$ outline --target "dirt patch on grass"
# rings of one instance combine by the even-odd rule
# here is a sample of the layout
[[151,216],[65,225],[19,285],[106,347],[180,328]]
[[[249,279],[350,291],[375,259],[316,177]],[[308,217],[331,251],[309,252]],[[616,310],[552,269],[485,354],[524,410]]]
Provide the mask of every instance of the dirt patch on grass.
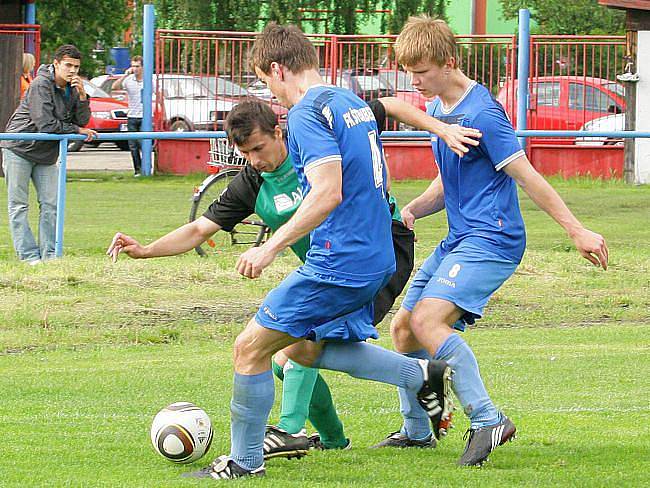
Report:
[[526,329],[567,328],[583,328],[607,325],[614,326],[633,323],[640,326],[650,325],[650,317],[641,317],[632,321],[628,319],[624,320],[613,320],[607,317],[600,317],[602,318],[589,320],[590,321],[559,323],[539,323],[529,324],[501,322],[502,323],[484,323],[478,322],[470,327],[472,328],[495,329]]
[[259,304],[249,301],[245,302],[219,301],[208,304],[182,305],[175,307],[169,307],[143,308],[133,311],[134,316],[138,317],[137,323],[141,326],[156,326],[162,323],[174,323],[183,320],[190,320],[199,323],[238,323],[245,324],[252,318],[257,311]]

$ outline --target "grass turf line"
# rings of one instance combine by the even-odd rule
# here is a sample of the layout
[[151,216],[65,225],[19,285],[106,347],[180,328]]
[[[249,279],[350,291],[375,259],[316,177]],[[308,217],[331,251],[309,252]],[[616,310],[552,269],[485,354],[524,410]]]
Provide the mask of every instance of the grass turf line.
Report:
[[[15,259],[6,224],[0,227],[0,392],[0,419],[4,430],[0,466],[0,486],[190,486],[196,482],[180,480],[178,474],[190,468],[174,466],[157,457],[149,445],[148,428],[155,411],[172,401],[191,400],[207,409],[215,425],[215,441],[209,457],[227,452],[232,340],[268,290],[298,263],[287,253],[257,282],[238,277],[233,266],[241,247],[204,261],[193,255],[145,261],[122,260],[112,266],[103,254],[114,232],[120,229],[146,243],[186,221],[192,189],[201,177],[162,177],[134,180],[99,173],[92,181],[72,177],[68,189],[65,259],[34,268],[20,265]],[[464,416],[457,411],[457,429],[434,451],[371,451],[366,448],[400,425],[395,392],[389,387],[326,373],[354,449],[339,453],[317,453],[300,462],[269,461],[267,480],[255,481],[260,484],[421,486],[437,481],[447,486],[483,485],[638,485],[649,468],[649,405],[650,259],[650,189],[584,179],[552,182],[586,226],[605,235],[610,246],[611,269],[604,274],[579,257],[559,227],[522,195],[522,206],[528,229],[528,251],[516,275],[496,294],[478,327],[464,335],[477,353],[488,388],[498,405],[511,415],[521,432],[518,441],[498,450],[485,470],[470,470],[453,467],[463,447]],[[418,221],[417,263],[421,263],[446,230],[443,215]],[[395,182],[394,189],[402,206],[425,188],[425,182]],[[388,346],[386,321],[381,344]],[[5,192],[0,195],[0,207],[6,208]],[[35,200],[30,215],[35,228]]]

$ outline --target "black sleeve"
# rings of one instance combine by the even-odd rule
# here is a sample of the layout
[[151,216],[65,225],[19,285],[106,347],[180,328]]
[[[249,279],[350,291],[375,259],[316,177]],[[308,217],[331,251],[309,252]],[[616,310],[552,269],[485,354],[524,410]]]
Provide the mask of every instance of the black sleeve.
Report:
[[80,100],[77,92],[76,94],[76,103],[72,119],[73,123],[81,127],[85,127],[89,123],[91,115],[90,104],[90,96],[87,95],[86,100]]
[[374,99],[370,101],[369,100],[368,104],[372,111],[375,117],[380,134],[384,130],[386,122],[386,113],[384,105],[377,99]]
[[203,216],[219,225],[224,230],[228,232],[232,231],[234,227],[244,219],[255,212],[255,206],[258,193],[262,183],[262,179],[258,172],[251,167],[247,165],[229,184],[222,194],[213,202],[210,205]]

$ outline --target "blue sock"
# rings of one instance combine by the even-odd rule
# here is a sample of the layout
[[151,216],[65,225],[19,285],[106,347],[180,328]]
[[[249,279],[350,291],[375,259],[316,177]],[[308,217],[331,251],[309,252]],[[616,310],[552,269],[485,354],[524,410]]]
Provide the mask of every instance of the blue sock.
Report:
[[242,375],[235,372],[234,379],[233,394],[231,404],[231,452],[230,457],[241,467],[248,470],[253,470],[263,465],[263,444],[267,420],[274,401],[274,385],[272,371],[267,371],[260,374],[252,375]]
[[[403,388],[398,388],[400,404],[400,411],[403,417],[403,425],[400,432],[412,440],[423,440],[429,438],[432,434],[429,418],[425,411],[421,407],[417,401],[416,392],[404,390]],[[431,360],[431,356],[426,349],[414,351],[403,355],[411,358]]]
[[354,377],[391,384],[416,393],[421,388],[424,379],[423,372],[419,360],[406,357],[400,354],[375,345],[364,342],[356,342],[354,343],[327,343],[324,347],[321,355],[311,367],[345,372]]
[[470,419],[472,428],[478,428],[499,423],[500,415],[490,398],[481,379],[478,364],[472,350],[459,335],[454,333],[448,337],[436,352],[434,359],[447,361],[454,371],[453,384],[453,389],[461,404],[466,414]]

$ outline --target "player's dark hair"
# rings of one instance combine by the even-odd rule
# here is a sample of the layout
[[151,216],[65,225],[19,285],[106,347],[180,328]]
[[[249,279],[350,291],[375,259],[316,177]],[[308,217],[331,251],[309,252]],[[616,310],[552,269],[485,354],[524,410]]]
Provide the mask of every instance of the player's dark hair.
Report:
[[286,67],[293,73],[299,73],[309,69],[318,69],[319,64],[316,49],[302,31],[294,25],[280,25],[271,21],[255,41],[252,48],[250,61],[253,68],[257,67],[267,75],[270,71],[272,62],[276,62]]
[[131,58],[131,62],[140,62],[142,65],[143,61],[143,57],[140,55],[136,55]]
[[81,59],[81,53],[76,46],[69,44],[65,45],[61,45],[54,53],[54,57],[57,61],[61,61],[65,56],[75,59]]
[[278,124],[277,117],[269,105],[259,100],[250,98],[246,99],[235,106],[229,113],[225,121],[225,127],[230,143],[237,145],[243,145],[254,131],[257,130],[269,135],[273,135]]

